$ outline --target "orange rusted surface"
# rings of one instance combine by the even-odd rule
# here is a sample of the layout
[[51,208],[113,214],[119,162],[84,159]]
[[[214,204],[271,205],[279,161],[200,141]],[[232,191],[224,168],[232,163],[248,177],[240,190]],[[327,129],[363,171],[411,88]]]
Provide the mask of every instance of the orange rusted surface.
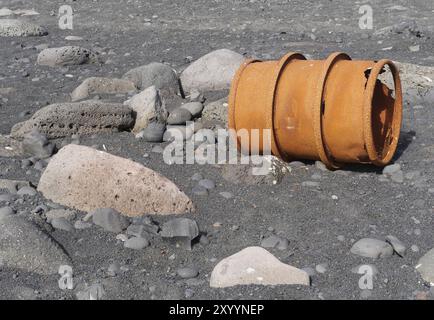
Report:
[[[380,166],[385,165],[393,158],[398,142],[402,118],[402,91],[398,70],[390,60],[372,61],[351,60],[349,56],[343,53],[334,53],[324,60],[306,60],[302,54],[290,52],[278,61],[247,60],[238,70],[232,82],[230,94],[228,119],[229,127],[236,130],[245,129],[250,133],[254,129],[271,129],[271,150],[273,154],[287,161],[298,159],[321,160],[329,169],[337,169],[345,163],[369,163]],[[378,78],[387,64],[393,77],[394,89],[381,82]],[[244,152],[252,152],[252,145],[248,143],[248,150],[240,150]],[[258,151],[262,152],[264,147],[260,142]],[[238,141],[239,148],[246,146]]]

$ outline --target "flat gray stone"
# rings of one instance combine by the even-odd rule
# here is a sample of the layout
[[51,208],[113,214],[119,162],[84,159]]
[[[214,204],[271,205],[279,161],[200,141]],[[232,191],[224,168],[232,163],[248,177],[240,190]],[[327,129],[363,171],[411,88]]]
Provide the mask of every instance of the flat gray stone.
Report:
[[74,228],[70,221],[63,217],[58,217],[51,220],[51,225],[56,229],[65,231],[69,232],[73,231]]
[[197,277],[199,273],[198,269],[194,267],[183,267],[185,268],[180,268],[176,271],[179,276],[184,279],[188,279]]
[[391,256],[393,253],[393,249],[391,245],[386,242],[377,239],[369,238],[363,238],[356,242],[352,247],[350,251],[354,254],[364,257],[376,259]]
[[184,104],[179,107],[180,108],[188,110],[193,117],[197,117],[200,116],[204,107],[202,103],[200,102],[190,102],[185,104]]
[[388,235],[387,237],[386,235],[386,242],[388,242],[393,248],[393,249],[398,255],[403,256],[405,253],[407,249],[406,245],[396,237],[392,235]]
[[433,286],[434,284],[434,248],[430,250],[425,254],[425,255],[420,258],[416,266],[416,269],[421,275],[424,280],[429,283]]
[[101,208],[103,209],[98,209],[92,212],[92,220],[94,224],[100,226],[106,231],[115,233],[119,233],[126,229],[129,224],[127,219],[120,214],[120,213],[113,209],[107,208]]
[[124,247],[127,248],[135,250],[141,250],[148,246],[149,245],[149,241],[147,239],[139,237],[133,237],[124,242]]

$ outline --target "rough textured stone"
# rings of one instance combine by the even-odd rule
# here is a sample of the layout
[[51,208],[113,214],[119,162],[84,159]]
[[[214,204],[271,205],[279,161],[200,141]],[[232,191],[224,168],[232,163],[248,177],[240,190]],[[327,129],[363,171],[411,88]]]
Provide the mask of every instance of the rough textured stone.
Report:
[[135,250],[139,250],[143,249],[149,245],[149,241],[147,239],[139,237],[133,237],[124,242],[124,247],[127,248]]
[[132,131],[137,133],[147,127],[149,123],[153,122],[164,123],[165,125],[168,115],[168,113],[158,91],[155,86],[151,86],[141,92],[125,102],[124,104],[128,106],[133,109],[136,114],[136,119],[134,127]]
[[40,26],[29,22],[16,19],[0,19],[0,36],[5,37],[11,37],[34,36],[42,36],[48,34],[46,30]]
[[14,215],[3,217],[0,221],[0,258],[7,267],[22,269],[27,271],[45,275],[54,274],[58,274],[59,266],[70,263],[70,259],[60,246],[47,234],[40,230],[37,226],[21,217]]
[[377,239],[367,238],[363,238],[358,241],[353,245],[351,249],[351,253],[361,256],[369,258],[381,258],[391,256],[393,253],[393,249],[391,245],[386,242]]
[[110,103],[105,103],[93,100],[71,103],[58,103],[47,106],[39,110],[28,120],[14,125],[11,131],[11,137],[18,139],[22,139],[24,135],[30,132],[35,128],[41,133],[46,135],[49,139],[69,136],[74,135],[87,135],[102,132],[112,132],[130,129],[134,124],[134,115],[131,109],[120,104]]
[[153,62],[153,63],[135,68],[129,71],[123,75],[123,78],[133,82],[139,89],[145,89],[151,86],[155,86],[157,90],[158,89],[167,89],[175,93],[179,93],[179,81],[177,76],[174,70],[169,66],[161,63]]
[[417,265],[416,266],[417,271],[420,273],[423,279],[432,285],[434,285],[434,248],[433,248],[420,258]]
[[158,173],[135,162],[87,147],[72,144],[64,147],[51,159],[39,182],[38,189],[45,197],[55,202],[84,211],[90,211],[100,208],[112,208],[125,215],[136,216],[147,214],[176,214],[189,212],[193,210],[193,205],[190,199],[172,182]]
[[260,247],[248,247],[235,254],[224,259],[218,263],[212,272],[210,279],[210,287],[229,287],[237,285],[248,285],[252,284],[265,285],[280,285],[285,284],[289,285],[293,284],[300,285],[310,285],[310,280],[309,276],[305,271],[283,263],[266,250]]
[[206,121],[217,121],[222,123],[226,125],[227,127],[227,119],[228,109],[227,98],[223,98],[219,100],[212,102],[208,104],[203,108],[202,115],[202,119]]
[[84,99],[94,94],[117,94],[128,93],[136,90],[135,85],[130,81],[122,79],[111,78],[97,77],[86,78],[71,94],[72,101]]
[[243,56],[228,49],[220,49],[209,53],[194,62],[181,73],[181,82],[184,90],[188,92],[194,89],[201,91],[207,91],[229,89],[231,81],[236,71],[245,59]]
[[90,63],[97,63],[101,62],[101,60],[98,53],[91,51],[91,50],[76,46],[63,46],[65,47],[53,48],[48,48],[41,51],[38,56],[37,60],[37,64],[42,65],[53,66],[80,65]]

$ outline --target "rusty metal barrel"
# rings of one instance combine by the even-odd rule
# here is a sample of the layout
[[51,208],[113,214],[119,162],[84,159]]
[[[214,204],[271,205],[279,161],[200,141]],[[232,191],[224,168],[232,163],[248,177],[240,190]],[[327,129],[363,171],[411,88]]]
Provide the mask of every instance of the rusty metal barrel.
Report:
[[[395,65],[389,60],[372,61],[368,60],[352,60],[346,53],[334,53],[324,60],[307,60],[302,54],[290,52],[277,61],[246,60],[237,71],[232,82],[230,90],[228,120],[229,128],[237,130],[246,129],[250,134],[253,129],[259,129],[261,142],[263,129],[271,129],[271,153],[286,161],[299,159],[320,160],[330,169],[340,168],[346,163],[363,163],[383,166],[390,162],[397,148],[402,119],[402,91],[399,73]],[[387,65],[393,78],[393,89],[389,87],[378,78]],[[243,153],[249,152],[250,145],[246,146],[237,141]],[[261,154],[263,147],[261,143],[259,147]]]

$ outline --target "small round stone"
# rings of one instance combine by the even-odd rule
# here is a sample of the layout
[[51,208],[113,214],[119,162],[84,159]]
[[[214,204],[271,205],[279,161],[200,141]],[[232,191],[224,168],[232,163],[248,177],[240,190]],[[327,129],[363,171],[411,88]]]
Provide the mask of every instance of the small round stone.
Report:
[[124,242],[124,247],[135,250],[139,250],[143,249],[149,245],[149,243],[147,239],[137,237],[133,237]]
[[209,190],[213,189],[215,188],[215,184],[212,180],[208,179],[203,179],[198,182],[199,186],[201,186]]
[[180,277],[184,279],[195,278],[199,273],[199,271],[194,267],[184,267],[186,268],[181,268],[177,269],[177,273]]
[[168,118],[167,117],[167,122],[169,125],[173,125],[184,124],[188,121],[192,119],[192,115],[187,109],[183,108],[177,108],[171,112]]
[[194,195],[203,196],[207,196],[208,194],[208,190],[204,187],[200,185],[195,185],[197,186],[193,187],[192,192]]
[[233,194],[229,192],[225,192],[226,191],[218,193],[224,198],[226,199],[230,199],[233,198]]

